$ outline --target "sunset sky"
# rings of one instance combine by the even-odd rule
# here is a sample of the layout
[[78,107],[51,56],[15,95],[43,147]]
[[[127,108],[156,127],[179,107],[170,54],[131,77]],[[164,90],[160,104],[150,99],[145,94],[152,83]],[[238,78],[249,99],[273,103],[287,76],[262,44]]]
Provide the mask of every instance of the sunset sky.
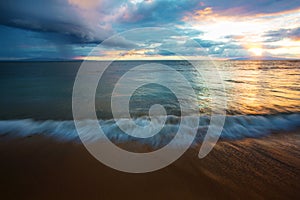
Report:
[[[256,58],[279,58],[300,59],[300,1],[274,0],[259,0],[255,1],[243,0],[226,1],[214,0],[201,1],[189,0],[127,0],[44,0],[0,1],[0,60],[7,60],[44,58],[55,59],[110,59],[116,57],[123,59],[167,59],[175,57],[164,49],[176,49],[182,56],[193,57],[202,56],[202,52],[198,51],[199,47],[190,44],[189,40],[193,39],[205,50],[210,57],[217,59]],[[155,35],[155,40],[149,40],[147,34],[136,33],[129,38],[122,35],[115,37],[114,41],[99,46],[99,54],[88,55],[91,50],[112,35],[133,29],[145,27],[162,27],[167,28],[177,33],[177,35],[169,34],[162,32]]]

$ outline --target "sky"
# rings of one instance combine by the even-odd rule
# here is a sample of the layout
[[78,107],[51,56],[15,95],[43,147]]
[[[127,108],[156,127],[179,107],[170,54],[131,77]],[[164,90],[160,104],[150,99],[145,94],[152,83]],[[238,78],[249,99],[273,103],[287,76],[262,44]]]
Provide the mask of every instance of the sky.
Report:
[[11,0],[9,1],[0,1],[0,60],[37,59],[84,59],[99,60],[122,59],[126,60],[145,59],[176,59],[178,55],[188,58],[195,59],[209,57],[215,59],[264,58],[275,58],[300,59],[300,1],[274,0],[234,0],[230,1],[212,0],[204,0],[200,1],[192,0],[102,0]]

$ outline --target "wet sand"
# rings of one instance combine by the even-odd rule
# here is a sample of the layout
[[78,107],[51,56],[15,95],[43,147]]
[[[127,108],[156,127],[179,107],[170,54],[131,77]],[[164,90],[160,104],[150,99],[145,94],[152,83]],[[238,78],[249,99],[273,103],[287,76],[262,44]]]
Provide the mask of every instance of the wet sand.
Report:
[[132,174],[120,172],[105,166],[91,156],[81,144],[58,142],[52,139],[37,135],[25,138],[9,139],[7,135],[0,138],[0,157],[1,161],[0,168],[1,173],[0,184],[1,199],[300,199],[300,134],[292,133],[274,134],[265,138],[218,142],[213,151],[203,159],[197,158],[198,148],[189,149],[183,156],[174,163],[167,167],[158,171],[144,174]]

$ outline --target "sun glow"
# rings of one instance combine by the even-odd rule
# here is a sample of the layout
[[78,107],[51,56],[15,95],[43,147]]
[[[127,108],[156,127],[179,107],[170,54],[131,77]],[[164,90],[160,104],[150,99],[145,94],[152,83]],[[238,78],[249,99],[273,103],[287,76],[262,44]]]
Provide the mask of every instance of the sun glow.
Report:
[[264,49],[258,48],[251,48],[247,50],[249,51],[255,55],[256,56],[262,56],[263,50]]

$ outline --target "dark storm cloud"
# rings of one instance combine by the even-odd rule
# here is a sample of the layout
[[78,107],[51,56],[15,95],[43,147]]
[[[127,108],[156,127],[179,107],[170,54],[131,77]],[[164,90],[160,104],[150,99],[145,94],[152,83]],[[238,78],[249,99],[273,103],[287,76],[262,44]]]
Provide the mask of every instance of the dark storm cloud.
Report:
[[[72,48],[68,45],[59,44],[56,39],[54,43],[52,40],[46,39],[45,35],[38,32],[31,31],[4,26],[0,26],[0,53],[1,57],[6,59],[13,58],[23,58],[30,57],[35,58],[39,57],[56,58],[64,57],[69,59],[72,53]],[[50,36],[53,37],[55,36]]]
[[16,0],[12,0],[8,1],[0,1],[0,24],[13,27],[42,32],[49,33],[58,33],[62,35],[67,36],[69,41],[78,43],[93,42],[101,42],[105,38],[109,36],[109,31],[102,29],[98,27],[96,29],[88,24],[84,20],[78,13],[77,8],[67,3],[67,1],[59,0],[24,0],[20,1]]

